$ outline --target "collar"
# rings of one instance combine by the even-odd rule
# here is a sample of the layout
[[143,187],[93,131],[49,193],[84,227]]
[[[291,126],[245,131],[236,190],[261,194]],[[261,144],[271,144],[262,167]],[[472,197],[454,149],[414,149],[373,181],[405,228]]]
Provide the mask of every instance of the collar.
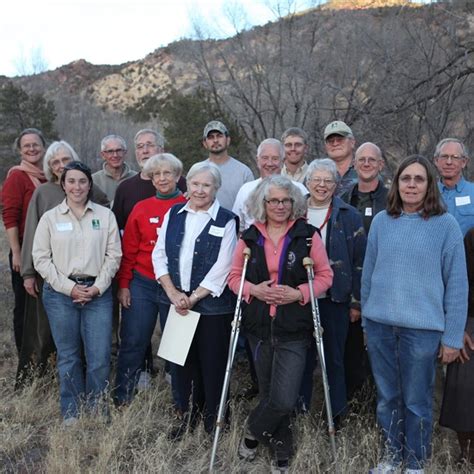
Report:
[[[71,210],[67,203],[66,197],[58,206],[58,209],[61,214],[66,214],[70,212],[71,212]],[[94,210],[94,203],[90,200],[88,200],[85,207],[84,213],[88,211],[89,210]]]
[[286,174],[290,176],[293,176],[305,174],[307,170],[308,166],[308,165],[306,161],[303,161],[303,164],[293,173],[290,172],[287,168],[285,162],[283,165],[282,170],[282,174]]
[[440,182],[443,192],[445,190],[456,190],[456,192],[462,192],[466,184],[466,181],[462,175],[460,179],[454,186],[455,187],[447,187],[441,179]]
[[[122,169],[119,180],[120,179],[121,179],[125,176],[130,172],[130,168],[128,164],[125,161],[122,166]],[[103,168],[104,172],[107,176],[112,177],[111,173],[108,170],[106,166],[107,164],[105,161],[103,164]]]
[[205,211],[194,211],[190,206],[190,201],[187,202],[177,213],[181,213],[185,211],[192,214],[199,214],[206,213],[212,218],[210,219],[216,220],[217,214],[219,210],[220,206],[219,202],[218,202],[217,198],[216,198],[210,208]]

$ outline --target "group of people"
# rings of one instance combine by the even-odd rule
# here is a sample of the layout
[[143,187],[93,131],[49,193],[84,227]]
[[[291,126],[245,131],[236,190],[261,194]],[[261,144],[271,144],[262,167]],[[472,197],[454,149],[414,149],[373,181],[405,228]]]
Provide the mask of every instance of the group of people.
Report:
[[[93,174],[67,142],[59,141],[48,146],[40,130],[26,128],[14,142],[22,162],[10,170],[3,186],[3,216],[10,247],[12,282],[15,297],[14,330],[19,359],[16,383],[19,388],[35,370],[43,373],[56,347],[63,425],[74,425],[83,412],[108,416],[107,395],[111,392],[116,406],[130,405],[139,386],[146,383],[153,368],[152,337],[158,317],[163,331],[171,308],[184,318],[191,310],[201,314],[184,365],[166,362],[178,423],[168,435],[175,442],[202,420],[207,433],[213,433],[222,389],[236,299],[242,282],[242,326],[254,393],[258,393],[258,403],[249,414],[238,449],[239,456],[252,462],[261,444],[272,451],[274,472],[286,472],[294,452],[291,418],[310,409],[316,353],[308,276],[302,260],[310,256],[314,264],[313,290],[318,300],[331,405],[336,428],[342,427],[350,404],[372,373],[377,390],[377,420],[384,437],[383,457],[373,473],[421,472],[430,454],[433,414],[432,402],[437,358],[449,365],[440,423],[457,431],[463,457],[470,459],[474,422],[468,403],[473,394],[472,339],[472,296],[474,229],[474,186],[462,177],[469,155],[461,141],[449,138],[438,143],[433,161],[441,179],[428,159],[414,154],[401,161],[388,190],[381,175],[385,164],[379,146],[366,142],[356,149],[352,128],[338,120],[324,127],[326,157],[307,162],[309,150],[307,133],[293,126],[280,139],[266,138],[257,149],[258,180],[247,166],[229,155],[230,135],[223,122],[211,121],[204,128],[202,142],[210,157],[193,165],[183,179],[183,163],[164,149],[159,133],[149,129],[140,130],[133,141],[140,171],[136,174],[125,161],[128,146],[122,137],[110,134],[101,141],[103,169]],[[113,337],[119,331],[116,380],[109,380]],[[250,249],[250,258],[243,274],[245,250]]]

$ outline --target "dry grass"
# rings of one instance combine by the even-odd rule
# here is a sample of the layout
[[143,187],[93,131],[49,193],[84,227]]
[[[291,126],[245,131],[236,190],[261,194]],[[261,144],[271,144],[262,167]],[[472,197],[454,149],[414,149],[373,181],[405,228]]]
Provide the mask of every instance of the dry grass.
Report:
[[[8,473],[92,473],[203,472],[208,470],[212,441],[201,427],[178,443],[168,442],[167,433],[174,422],[169,385],[159,376],[154,379],[152,390],[140,394],[129,408],[119,411],[112,408],[110,422],[85,417],[74,427],[67,429],[61,427],[58,387],[53,373],[20,392],[13,392],[16,359],[11,326],[11,300],[9,274],[4,254],[0,261],[0,293],[3,303],[0,314],[0,471]],[[353,406],[352,414],[337,437],[337,458],[339,471],[346,473],[364,473],[377,462],[379,454],[379,439],[370,402]],[[316,398],[311,415],[295,420],[297,453],[292,465],[292,472],[324,473],[337,471],[332,461],[322,409],[320,387],[316,387]],[[216,468],[219,472],[234,473],[248,472],[257,473],[269,471],[270,456],[262,449],[254,463],[242,462],[237,455],[237,447],[245,417],[252,403],[234,400],[232,406],[232,419],[230,428],[225,431],[219,443]],[[426,471],[431,473],[471,472],[467,466],[456,467],[455,461],[458,451],[452,432],[437,427],[435,431],[433,461]],[[236,365],[234,387],[245,377],[241,365]],[[439,389],[435,406],[439,406]]]

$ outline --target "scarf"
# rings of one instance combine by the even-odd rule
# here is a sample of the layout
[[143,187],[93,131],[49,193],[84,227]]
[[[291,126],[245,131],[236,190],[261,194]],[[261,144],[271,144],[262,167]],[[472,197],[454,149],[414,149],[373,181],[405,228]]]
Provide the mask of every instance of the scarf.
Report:
[[25,172],[28,176],[32,182],[35,188],[36,188],[41,184],[46,181],[46,176],[45,178],[44,172],[34,165],[26,161],[22,160],[19,165],[14,166],[8,170],[7,179],[12,171],[17,170]]

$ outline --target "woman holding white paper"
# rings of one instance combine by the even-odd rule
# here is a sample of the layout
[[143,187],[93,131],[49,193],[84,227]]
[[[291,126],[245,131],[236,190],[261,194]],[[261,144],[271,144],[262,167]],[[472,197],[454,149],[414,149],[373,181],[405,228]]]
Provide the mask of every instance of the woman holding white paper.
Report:
[[176,371],[177,385],[185,392],[192,382],[193,392],[191,413],[187,407],[179,426],[172,430],[169,437],[174,440],[180,439],[187,430],[196,427],[199,415],[203,417],[205,430],[209,433],[213,432],[224,377],[233,313],[235,306],[235,297],[226,286],[226,280],[230,270],[233,253],[237,240],[237,230],[236,215],[220,206],[215,194],[221,185],[221,178],[218,168],[211,163],[203,162],[192,166],[187,175],[188,203],[175,205],[166,215],[161,230],[160,237],[152,255],[155,276],[164,290],[161,294],[160,303],[167,306],[174,305],[178,313],[185,317],[190,309],[201,314],[184,366],[178,366]]

